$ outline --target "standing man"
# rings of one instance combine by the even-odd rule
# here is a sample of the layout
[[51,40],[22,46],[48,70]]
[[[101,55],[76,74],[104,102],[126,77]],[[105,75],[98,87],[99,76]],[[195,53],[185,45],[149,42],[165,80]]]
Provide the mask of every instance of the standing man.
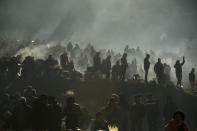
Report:
[[66,68],[69,62],[68,56],[66,52],[65,51],[62,55],[61,53],[60,60],[60,64],[63,69],[67,69]]
[[169,84],[171,80],[170,77],[170,75],[171,67],[165,63],[164,64],[164,78],[165,84]]
[[154,69],[157,79],[159,84],[162,84],[163,80],[164,71],[164,67],[162,63],[161,64],[161,60],[162,59],[158,58],[158,62],[155,64]]
[[99,71],[101,67],[101,63],[100,52],[97,52],[93,59],[94,63],[93,66],[95,71]]
[[124,53],[121,59],[121,80],[123,80],[124,82],[125,78],[126,71],[128,67],[127,59],[127,55],[128,54]]
[[107,58],[103,60],[102,65],[102,73],[106,75],[106,79],[110,79],[111,67],[111,56],[108,56]]
[[151,55],[147,54],[145,60],[144,58],[144,63],[145,77],[145,83],[148,83],[148,73],[150,66],[150,61],[149,60],[150,56]]
[[176,72],[177,82],[177,87],[181,87],[182,81],[182,66],[184,65],[185,61],[185,57],[183,57],[183,61],[184,62],[180,63],[180,60],[177,60],[175,65],[174,66]]
[[120,80],[121,69],[120,62],[121,61],[117,61],[116,63],[112,68],[112,80]]
[[191,71],[189,74],[189,79],[192,91],[193,89],[194,91],[196,78],[195,75],[195,69],[193,67]]

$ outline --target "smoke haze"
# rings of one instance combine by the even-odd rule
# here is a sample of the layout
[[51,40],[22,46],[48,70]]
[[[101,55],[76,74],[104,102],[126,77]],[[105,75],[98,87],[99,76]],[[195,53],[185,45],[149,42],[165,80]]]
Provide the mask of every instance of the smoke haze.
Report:
[[77,42],[90,42],[101,45],[113,45],[120,46],[121,44],[142,45],[149,48],[153,47],[158,48],[162,46],[168,49],[168,45],[175,48],[178,46],[183,45],[185,41],[189,37],[195,37],[196,33],[195,29],[197,21],[196,4],[195,0],[120,0],[81,0],[83,1],[75,0],[60,0],[56,1],[52,0],[19,0],[15,1],[11,0],[1,0],[0,8],[1,12],[0,16],[1,18],[0,22],[1,34],[10,35],[14,37],[29,38],[37,38],[51,40],[73,40]]
[[197,12],[196,10],[197,2],[194,0],[106,0],[38,0],[0,0],[0,34],[5,36],[12,37],[19,39],[37,39],[46,40],[49,42],[64,41],[72,41],[81,45],[84,45],[90,42],[97,48],[111,48],[117,51],[123,51],[123,49],[127,44],[131,47],[135,47],[139,46],[145,49],[152,49],[157,51],[159,57],[176,56],[176,58],[180,58],[185,54],[190,67],[196,66],[197,61],[195,60],[197,47],[196,40]]

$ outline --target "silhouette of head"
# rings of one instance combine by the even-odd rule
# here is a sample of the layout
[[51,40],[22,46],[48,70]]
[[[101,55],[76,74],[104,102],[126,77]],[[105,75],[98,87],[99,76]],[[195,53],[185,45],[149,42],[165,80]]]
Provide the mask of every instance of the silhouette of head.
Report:
[[48,104],[48,97],[45,95],[41,95],[39,98],[42,103],[44,104]]
[[137,104],[141,103],[141,95],[136,95],[134,98],[135,103]]
[[100,52],[96,52],[96,56],[99,56],[100,54]]
[[185,117],[185,116],[184,112],[180,111],[176,111],[173,115],[173,119],[178,122],[180,122],[184,121]]
[[161,58],[158,58],[158,62],[161,63]]
[[73,97],[68,97],[66,101],[68,105],[69,104],[74,104],[75,102],[75,98]]
[[96,119],[101,119],[102,117],[102,113],[101,112],[97,112],[96,115]]
[[48,98],[49,104],[55,104],[56,102],[56,98],[53,96],[49,96]]
[[120,100],[119,95],[118,95],[114,93],[111,95],[111,97],[114,101],[117,105],[118,104]]
[[126,52],[125,54],[124,52],[123,57],[126,58],[127,56]]
[[180,60],[178,60],[177,59],[176,64],[180,64]]
[[20,97],[18,101],[20,105],[26,105],[26,98],[24,97]]
[[146,58],[148,58],[149,60],[150,56],[149,53],[148,55],[147,53]]
[[116,60],[116,65],[119,65],[120,64],[119,59],[117,62]]
[[111,59],[111,58],[110,54],[107,58],[107,59]]
[[192,72],[194,73],[195,72],[195,68],[192,68]]

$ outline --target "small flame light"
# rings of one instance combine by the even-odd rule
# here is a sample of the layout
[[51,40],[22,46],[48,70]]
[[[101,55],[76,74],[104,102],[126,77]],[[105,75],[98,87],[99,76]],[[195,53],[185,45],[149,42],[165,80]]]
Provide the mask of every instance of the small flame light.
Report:
[[109,125],[108,126],[109,131],[118,131],[118,127]]
[[66,96],[73,96],[74,94],[75,93],[71,90],[69,90],[66,92]]

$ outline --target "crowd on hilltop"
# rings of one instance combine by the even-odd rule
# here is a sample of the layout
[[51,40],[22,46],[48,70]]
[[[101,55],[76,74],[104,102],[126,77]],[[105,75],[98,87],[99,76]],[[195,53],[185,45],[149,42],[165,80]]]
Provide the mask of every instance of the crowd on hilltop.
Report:
[[[170,76],[171,74],[171,66],[165,63],[162,63],[162,59],[160,57],[156,63],[153,59],[157,59],[153,51],[150,51],[150,53],[147,53],[145,57],[139,47],[136,49],[126,46],[123,54],[121,55],[120,53],[116,54],[111,50],[106,50],[96,51],[94,47],[89,43],[86,48],[82,49],[77,43],[74,47],[70,41],[65,48],[60,44],[50,48],[49,50],[54,50],[44,59],[38,59],[33,56],[27,56],[24,58],[23,54],[20,54],[20,50],[16,55],[10,56],[5,55],[0,57],[0,77],[1,85],[5,87],[7,85],[11,82],[17,79],[21,79],[28,83],[34,79],[45,77],[61,77],[69,79],[78,79],[78,80],[82,78],[87,79],[106,79],[119,80],[124,81],[129,79],[142,80],[143,75],[145,83],[148,83],[148,77],[150,77],[150,70],[154,71],[156,78],[155,82],[162,85],[172,84]],[[177,81],[177,87],[182,87],[182,67],[186,61],[184,56],[182,63],[178,59],[175,63],[174,67],[176,75]],[[195,68],[193,68],[189,74],[189,81],[191,85],[192,91],[196,85]],[[128,56],[133,56],[132,63],[128,62]],[[39,45],[39,41],[33,41],[33,45]],[[135,58],[141,58],[141,64],[137,63],[138,60]],[[150,65],[154,65],[154,69],[150,69]],[[143,63],[143,57],[145,58]],[[84,69],[84,72],[80,71]]]
[[[43,78],[48,80],[59,79],[64,79],[73,81],[77,81],[89,79],[104,79],[119,82],[124,82],[131,79],[149,84],[148,76],[150,78],[150,65],[154,64],[154,71],[156,75],[156,80],[150,82],[163,86],[172,84],[170,77],[170,73],[171,67],[164,63],[163,65],[161,57],[157,62],[153,62],[152,57],[156,57],[153,51],[147,52],[145,57],[139,47],[137,49],[126,47],[122,56],[120,53],[116,54],[112,50],[96,51],[94,47],[90,44],[82,50],[78,44],[74,46],[70,41],[65,48],[60,44],[53,47],[53,52],[50,52],[46,59],[37,59],[32,56],[23,56],[17,51],[29,47],[28,45],[38,46],[44,43],[44,41],[22,41],[14,40],[9,42],[13,44],[16,42],[24,44],[23,47],[17,45],[17,50],[13,51],[11,55],[4,55],[0,57],[0,108],[0,127],[3,129],[12,129],[19,131],[26,129],[59,131],[64,128],[67,130],[75,130],[79,129],[96,131],[99,130],[109,130],[109,126],[116,127],[121,131],[143,131],[142,125],[145,120],[149,131],[156,131],[164,125],[161,124],[167,124],[165,127],[166,131],[174,131],[170,129],[176,128],[174,130],[188,131],[187,126],[184,121],[184,113],[180,111],[176,111],[178,108],[173,101],[172,97],[168,96],[163,109],[159,109],[159,103],[151,94],[145,97],[137,94],[134,98],[133,104],[126,103],[124,97],[113,93],[106,106],[98,110],[95,116],[93,118],[86,108],[82,108],[79,104],[77,104],[73,95],[68,95],[65,102],[60,102],[53,96],[42,95],[38,96],[35,89],[31,86],[29,86],[19,95],[15,95],[7,93],[9,86],[17,81],[30,85],[35,80],[43,80]],[[177,82],[177,88],[182,88],[182,67],[185,62],[185,57],[183,57],[183,61],[177,60],[174,66],[176,72]],[[193,68],[189,74],[189,79],[192,89],[195,89],[196,84],[195,69]],[[140,67],[135,57],[130,64],[128,61],[128,56],[140,56],[144,67]],[[80,68],[85,69],[84,74],[80,72]],[[145,73],[143,80],[140,70]],[[1,43],[7,43],[7,40],[0,40]],[[9,45],[2,44],[0,48],[3,48]],[[26,45],[23,43],[29,43]]]

